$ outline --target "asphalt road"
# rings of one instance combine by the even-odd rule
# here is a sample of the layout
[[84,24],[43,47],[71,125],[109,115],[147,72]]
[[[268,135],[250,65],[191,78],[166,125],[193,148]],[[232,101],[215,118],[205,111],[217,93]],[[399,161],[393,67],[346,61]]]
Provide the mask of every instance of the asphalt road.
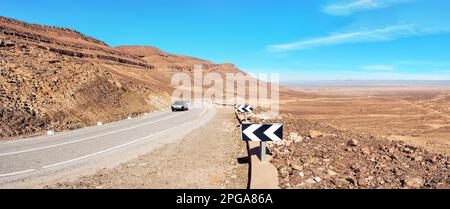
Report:
[[181,138],[193,130],[202,126],[214,117],[216,109],[195,108],[185,112],[178,112],[164,111],[153,113],[137,118],[110,123],[99,126],[95,126],[48,136],[43,136],[0,143],[0,188],[37,188],[60,181],[73,179],[83,175],[91,174],[100,169],[115,166],[149,152],[163,145],[170,144]]

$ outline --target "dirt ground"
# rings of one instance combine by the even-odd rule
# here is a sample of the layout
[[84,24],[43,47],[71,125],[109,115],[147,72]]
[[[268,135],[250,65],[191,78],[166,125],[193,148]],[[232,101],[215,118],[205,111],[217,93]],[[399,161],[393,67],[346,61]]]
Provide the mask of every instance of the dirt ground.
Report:
[[247,188],[248,178],[248,164],[238,162],[238,158],[247,156],[246,144],[240,140],[238,127],[232,111],[228,110],[219,110],[215,118],[207,125],[194,131],[176,143],[165,146],[153,152],[128,162],[124,163],[113,169],[104,169],[97,172],[96,174],[82,177],[72,182],[61,182],[54,185],[45,186],[48,188],[163,188],[175,189],[178,188],[210,188],[218,189],[222,188],[239,189],[243,189]]
[[298,87],[292,88],[302,93],[300,97],[283,100],[281,107],[282,112],[300,116],[304,119],[326,123],[336,128],[343,130],[351,129],[394,140],[401,140],[432,151],[450,153],[450,87],[446,86],[366,86],[356,87]]

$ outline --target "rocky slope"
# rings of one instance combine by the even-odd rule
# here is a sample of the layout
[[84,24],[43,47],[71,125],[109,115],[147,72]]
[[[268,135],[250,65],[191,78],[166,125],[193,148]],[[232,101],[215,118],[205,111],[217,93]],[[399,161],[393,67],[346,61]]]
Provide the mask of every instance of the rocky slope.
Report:
[[445,154],[434,153],[423,149],[406,144],[401,141],[391,141],[350,130],[339,130],[328,125],[301,119],[299,115],[282,114],[277,122],[282,122],[285,128],[284,135],[285,142],[277,144],[271,144],[269,148],[273,156],[272,162],[277,168],[279,172],[279,183],[282,188],[450,188],[450,157]]
[[[95,124],[99,121],[106,122],[123,119],[131,115],[137,115],[169,105],[170,101],[170,95],[173,89],[170,85],[171,76],[176,72],[187,71],[192,71],[193,64],[203,64],[208,71],[221,72],[240,72],[237,68],[230,64],[219,65],[199,59],[170,54],[151,47],[125,47],[113,48],[100,41],[70,29],[27,23],[4,17],[0,18],[0,140],[5,140],[25,136],[42,134],[47,130],[59,131],[78,128]],[[145,49],[140,53],[136,53],[136,48]],[[149,48],[153,52],[148,54]]]

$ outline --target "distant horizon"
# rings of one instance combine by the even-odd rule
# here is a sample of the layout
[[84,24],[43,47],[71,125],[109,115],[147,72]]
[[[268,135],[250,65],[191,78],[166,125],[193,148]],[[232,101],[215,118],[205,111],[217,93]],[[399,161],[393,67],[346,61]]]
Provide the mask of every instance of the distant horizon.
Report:
[[298,80],[294,81],[283,81],[279,83],[286,87],[347,87],[450,87],[450,80]]

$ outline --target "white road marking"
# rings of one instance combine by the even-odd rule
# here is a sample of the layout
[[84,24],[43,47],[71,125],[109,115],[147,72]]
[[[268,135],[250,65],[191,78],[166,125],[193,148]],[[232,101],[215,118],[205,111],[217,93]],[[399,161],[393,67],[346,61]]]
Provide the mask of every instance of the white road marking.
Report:
[[204,115],[206,113],[207,109],[206,107],[199,115],[200,117]]
[[133,141],[128,142],[124,144],[113,147],[106,150],[105,150],[90,154],[77,158],[65,161],[58,163],[53,164],[41,167],[44,169],[53,167],[77,161],[91,157],[115,150],[144,140],[161,134],[165,133],[178,128],[183,125],[185,125],[189,123],[191,123],[191,121],[188,122],[184,123],[175,127],[173,127],[169,129],[150,135]]
[[47,149],[57,147],[84,141],[96,138],[113,134],[125,131],[132,129],[142,127],[151,124],[155,123],[172,118],[177,116],[181,114],[176,114],[178,115],[175,115],[158,120],[132,127],[118,130],[103,134],[89,137],[63,143],[46,146],[42,147],[24,150],[12,152],[4,153],[0,153],[0,156],[5,156],[18,154],[35,151]]
[[[132,141],[128,142],[124,144],[113,147],[105,150],[90,154],[77,158],[57,163],[45,166],[44,166],[40,169],[45,169],[50,168],[69,163],[77,161],[88,158],[105,153],[136,143],[147,139],[170,131],[178,128],[187,124],[192,123],[192,120],[187,122],[171,128],[151,135]],[[10,173],[4,174],[0,174],[0,177],[4,177],[22,174],[32,172],[37,170],[35,169],[28,169],[30,170],[21,171]],[[206,112],[206,108],[202,113]],[[153,121],[156,122],[158,121]]]
[[27,173],[35,171],[35,169],[31,169],[29,170],[21,171],[10,173],[4,174],[0,174],[0,177],[4,177],[16,175]]

